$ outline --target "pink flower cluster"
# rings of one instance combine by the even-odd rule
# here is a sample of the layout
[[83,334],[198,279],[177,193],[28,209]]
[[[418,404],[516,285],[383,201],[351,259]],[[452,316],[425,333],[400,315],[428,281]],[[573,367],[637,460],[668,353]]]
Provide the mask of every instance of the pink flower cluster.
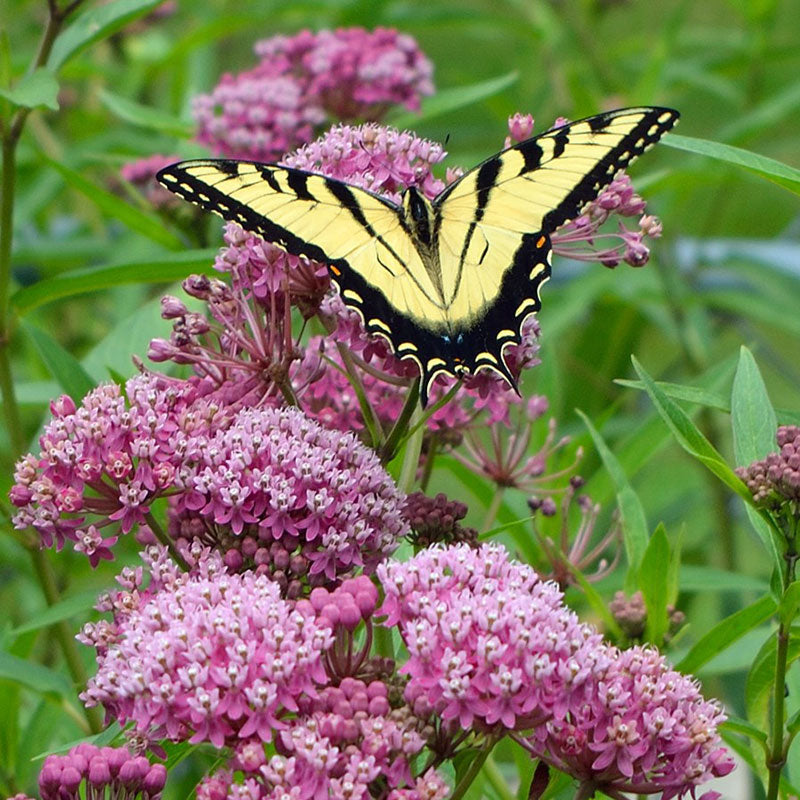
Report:
[[73,748],[65,755],[51,755],[46,758],[39,775],[40,800],[80,800],[84,797],[112,797],[118,800],[135,800],[138,796],[145,800],[159,800],[166,781],[168,770],[161,764],[151,765],[144,756],[133,756],[126,748],[98,747],[84,742]]
[[[603,643],[595,652],[591,670],[583,680],[573,683],[564,708],[526,741],[531,753],[586,784],[590,784],[613,797],[622,797],[622,793],[641,794],[661,793],[662,800],[694,794],[694,788],[712,778],[727,775],[735,767],[731,757],[721,745],[717,728],[726,719],[718,703],[704,700],[696,681],[670,668],[657,650],[639,647],[623,651]],[[711,800],[720,795],[710,792],[703,796]]]
[[763,459],[754,462],[746,467],[737,468],[736,473],[747,485],[757,503],[770,509],[777,510],[783,506],[793,504],[795,508],[800,500],[800,426],[792,425],[778,426],[776,437],[779,452],[771,452]]
[[236,75],[226,74],[211,94],[195,97],[194,112],[199,127],[197,139],[218,154],[270,162],[277,161],[284,153],[308,141],[331,121],[379,120],[393,104],[416,109],[422,96],[432,94],[432,66],[411,37],[380,27],[371,33],[359,27],[314,33],[305,30],[292,37],[278,36],[256,43],[255,52],[262,59],[254,69]]
[[[101,558],[110,559],[115,536],[104,539],[98,530],[117,521],[123,534],[146,521],[151,502],[163,495],[170,496],[175,516],[197,520],[198,534],[214,543],[227,536],[239,540],[238,552],[264,571],[278,553],[269,549],[278,544],[280,567],[284,572],[295,554],[294,572],[331,581],[358,566],[369,570],[394,547],[408,529],[401,514],[404,498],[381,465],[377,456],[350,434],[326,429],[296,409],[222,407],[201,396],[194,384],[144,374],[129,381],[124,395],[117,385],[102,386],[90,393],[79,408],[66,396],[52,404],[54,418],[44,430],[39,458],[29,454],[18,463],[10,499],[19,509],[14,519],[19,528],[34,526],[46,547],[69,539],[96,565]],[[225,560],[235,570],[243,565],[243,559]]]
[[226,426],[219,426],[202,439],[186,443],[193,457],[178,475],[183,491],[174,498],[176,513],[199,516],[208,525],[227,527],[237,536],[250,536],[254,548],[268,548],[276,541],[289,555],[297,551],[309,560],[311,576],[319,574],[330,580],[359,566],[371,571],[379,560],[394,549],[408,528],[401,515],[404,499],[374,453],[359,442],[353,434],[326,429],[295,408],[242,408]]
[[424,747],[425,742],[417,728],[419,723],[405,709],[391,710],[388,687],[381,681],[366,682],[346,677],[338,687],[327,687],[314,699],[307,698],[297,719],[280,732],[275,743],[277,754],[267,758],[261,745],[245,744],[239,747],[234,761],[238,775],[231,769],[222,770],[203,781],[197,791],[198,800],[278,800],[289,797],[293,800],[313,800],[321,797],[366,799],[375,796],[370,790],[379,781],[387,787],[380,796],[390,800],[442,800],[449,795],[449,786],[433,769],[416,779],[411,774],[410,762]]
[[624,652],[605,644],[600,636],[565,607],[556,584],[542,581],[529,566],[512,562],[502,547],[487,544],[476,550],[464,545],[429,549],[404,563],[387,561],[376,571],[386,593],[383,608],[388,626],[398,625],[410,657],[400,671],[409,676],[404,698],[420,717],[430,712],[460,729],[486,728],[510,733],[536,756],[578,778],[584,784],[621,796],[620,792],[647,793],[663,792],[664,800],[689,793],[711,777],[727,774],[733,765],[718,736],[717,727],[726,718],[717,704],[703,700],[696,682],[668,668],[657,651],[638,648]]
[[133,722],[138,733],[149,739],[208,741],[218,747],[251,738],[270,742],[275,731],[283,728],[286,712],[296,712],[301,695],[316,696],[316,687],[327,682],[322,656],[332,642],[331,629],[318,621],[310,605],[293,606],[281,598],[278,585],[265,576],[228,574],[217,554],[197,552],[196,568],[190,573],[180,573],[163,551],[155,548],[145,556],[154,578],[147,590],[141,589],[141,573],[127,574],[122,581],[124,591],[111,596],[100,610],[114,609],[113,623],[86,624],[79,639],[97,649],[97,672],[81,696],[87,706],[104,705],[108,716],[124,723]]
[[61,547],[67,538],[96,565],[100,559],[110,559],[115,536],[103,539],[99,529],[117,521],[123,534],[145,521],[152,501],[175,487],[176,475],[184,459],[179,443],[205,430],[218,414],[214,407],[197,400],[193,386],[148,373],[128,380],[124,392],[115,384],[103,384],[89,393],[79,408],[66,394],[51,404],[52,420],[47,424],[40,439],[41,452],[38,457],[30,453],[18,462],[10,498],[18,510],[13,520],[18,529],[32,526],[40,535],[43,545]]
[[509,561],[506,551],[495,544],[474,549],[463,544],[444,548],[431,547],[405,563],[389,561],[380,565],[377,572],[386,596],[381,609],[387,626],[398,626],[410,656],[400,671],[410,676],[405,695],[414,708],[428,708],[445,721],[464,728],[495,727],[511,731],[531,729],[555,713],[602,637],[579,623],[575,615],[564,606],[557,585],[542,581],[531,567]]

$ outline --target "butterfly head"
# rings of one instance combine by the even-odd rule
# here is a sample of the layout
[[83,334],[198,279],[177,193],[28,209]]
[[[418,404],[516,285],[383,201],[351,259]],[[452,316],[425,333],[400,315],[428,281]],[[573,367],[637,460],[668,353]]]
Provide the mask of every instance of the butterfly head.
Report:
[[428,199],[414,186],[410,186],[404,193],[402,197],[402,206],[404,221],[407,229],[415,240],[426,247],[430,247],[433,233],[435,229],[434,220],[434,208]]

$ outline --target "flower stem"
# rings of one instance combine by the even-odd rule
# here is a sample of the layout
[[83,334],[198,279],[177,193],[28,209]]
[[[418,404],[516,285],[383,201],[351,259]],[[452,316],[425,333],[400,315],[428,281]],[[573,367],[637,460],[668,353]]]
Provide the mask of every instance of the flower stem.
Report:
[[[411,436],[407,438],[400,475],[397,484],[401,492],[408,493],[415,481],[421,452],[424,433],[424,427],[418,427]],[[416,405],[411,417],[412,424],[421,414],[421,409]]]
[[403,438],[409,430],[411,419],[418,407],[419,399],[419,378],[413,383],[408,392],[401,412],[391,431],[380,448],[378,454],[384,464],[392,460]]
[[778,795],[781,771],[786,762],[783,738],[784,734],[785,700],[785,683],[789,643],[789,629],[785,623],[781,622],[778,629],[776,655],[775,676],[773,686],[774,698],[772,714],[772,727],[767,766],[769,776],[767,794],[767,800],[777,800]]
[[484,519],[481,531],[484,533],[489,530],[490,530],[493,525],[502,502],[505,491],[505,486],[497,486]]
[[460,800],[464,795],[483,767],[497,740],[494,738],[489,738],[484,746],[475,756],[469,767],[453,790],[450,800]]
[[496,796],[503,800],[513,800],[516,796],[509,788],[508,783],[498,767],[496,762],[490,754],[485,759],[484,770],[488,783],[492,788]]

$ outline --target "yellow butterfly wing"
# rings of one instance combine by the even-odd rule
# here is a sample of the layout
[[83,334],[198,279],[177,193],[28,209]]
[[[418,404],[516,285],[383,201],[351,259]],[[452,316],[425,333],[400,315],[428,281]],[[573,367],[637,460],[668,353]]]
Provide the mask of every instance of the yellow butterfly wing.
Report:
[[462,360],[471,371],[484,367],[496,370],[514,384],[502,354],[506,344],[521,342],[520,329],[526,317],[540,308],[539,290],[550,274],[550,233],[573,218],[611,182],[617,172],[650,147],[677,122],[679,114],[671,109],[644,107],[614,111],[573,122],[510,147],[482,163],[442,192],[434,201],[439,217],[441,279],[452,331],[461,334]]
[[422,368],[420,348],[419,328],[442,329],[447,325],[446,312],[431,277],[405,228],[401,208],[370,192],[321,175],[285,167],[233,160],[194,160],[173,165],[162,170],[157,178],[171,191],[241,226],[290,252],[327,264],[345,303],[360,313],[369,332],[385,336],[398,356],[414,358]]

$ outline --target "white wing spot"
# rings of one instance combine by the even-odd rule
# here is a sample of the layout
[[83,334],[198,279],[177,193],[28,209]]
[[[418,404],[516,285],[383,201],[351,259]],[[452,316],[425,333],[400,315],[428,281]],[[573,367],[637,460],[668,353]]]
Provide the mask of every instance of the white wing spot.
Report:
[[658,122],[662,124],[664,124],[672,118],[672,114],[668,112],[665,112],[658,117]]
[[167,173],[161,176],[161,180],[165,182],[172,183],[177,183],[178,181],[177,177],[171,174]]

